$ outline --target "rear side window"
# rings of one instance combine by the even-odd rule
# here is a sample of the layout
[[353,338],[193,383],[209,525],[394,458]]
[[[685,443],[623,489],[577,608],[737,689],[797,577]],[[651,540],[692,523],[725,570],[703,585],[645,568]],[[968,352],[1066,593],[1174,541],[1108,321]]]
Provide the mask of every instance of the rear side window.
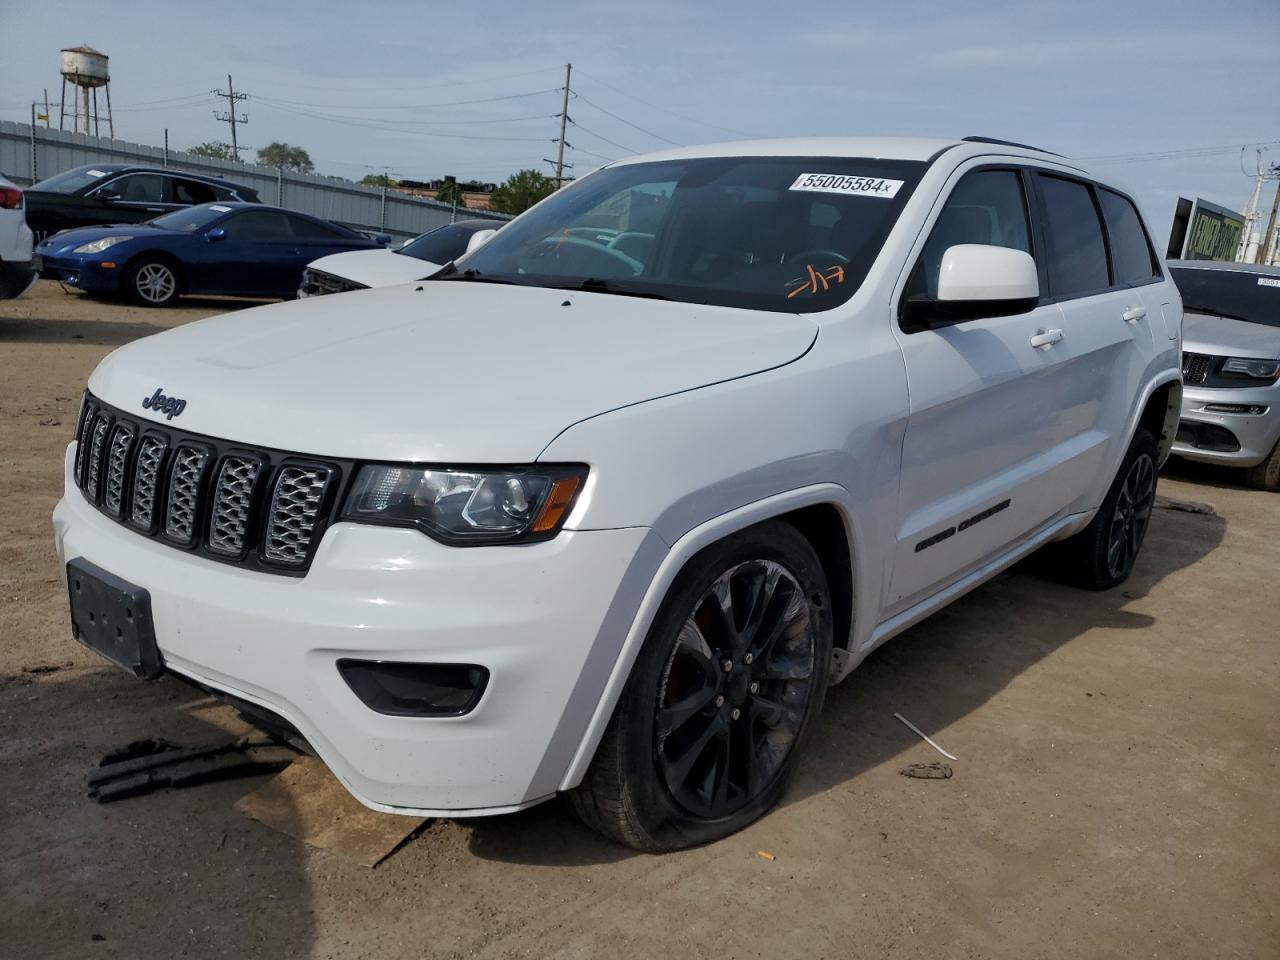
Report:
[[192,205],[214,202],[217,197],[213,189],[208,185],[197,181],[172,178],[173,202]]
[[285,215],[271,211],[251,211],[238,214],[225,221],[223,225],[228,238],[239,241],[264,242],[293,240],[293,236]]
[[1039,179],[1045,210],[1045,226],[1048,242],[1049,285],[1052,295],[1059,299],[1076,297],[1104,290],[1110,286],[1107,251],[1101,222],[1089,187],[1081,182],[1040,174]]
[[1097,195],[1109,235],[1116,282],[1120,284],[1136,285],[1146,283],[1160,276],[1154,255],[1137,211],[1132,203],[1126,198],[1105,188],[1098,188]]
[[906,296],[935,299],[942,260],[948,248],[960,244],[990,244],[1032,253],[1025,198],[1020,175],[1013,170],[981,170],[966,175],[951,193],[931,232],[907,285]]
[[337,229],[328,227],[315,221],[300,217],[290,215],[288,219],[294,236],[301,239],[318,240],[335,240],[339,239],[352,240],[351,236]]

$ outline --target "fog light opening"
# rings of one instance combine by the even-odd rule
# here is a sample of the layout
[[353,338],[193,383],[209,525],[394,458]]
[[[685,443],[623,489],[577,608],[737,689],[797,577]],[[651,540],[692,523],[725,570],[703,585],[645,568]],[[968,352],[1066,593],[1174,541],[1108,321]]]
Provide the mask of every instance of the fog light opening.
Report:
[[337,667],[346,684],[366,706],[380,714],[407,717],[453,717],[465,715],[474,709],[483,695],[489,679],[489,671],[483,666],[464,664],[435,664],[349,659],[337,660]]

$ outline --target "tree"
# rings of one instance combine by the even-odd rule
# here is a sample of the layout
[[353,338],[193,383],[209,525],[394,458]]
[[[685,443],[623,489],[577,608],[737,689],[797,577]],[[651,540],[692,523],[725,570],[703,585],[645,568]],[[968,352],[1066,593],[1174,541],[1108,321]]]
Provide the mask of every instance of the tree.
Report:
[[215,141],[208,141],[189,148],[187,152],[193,155],[204,157],[229,160],[233,159],[231,146],[227,143]]
[[490,208],[498,212],[513,214],[519,214],[556,191],[556,181],[533,169],[524,169],[512,175],[507,181],[496,188],[490,196]]
[[455,205],[463,209],[466,205],[462,190],[456,181],[444,180],[437,192],[435,198],[438,202],[450,205]]
[[373,187],[396,187],[397,181],[384,174],[367,174],[359,181],[363,185]]
[[315,169],[308,153],[304,148],[294,146],[281,142],[273,142],[258,150],[257,155],[258,162],[263,165],[293,170],[306,173]]

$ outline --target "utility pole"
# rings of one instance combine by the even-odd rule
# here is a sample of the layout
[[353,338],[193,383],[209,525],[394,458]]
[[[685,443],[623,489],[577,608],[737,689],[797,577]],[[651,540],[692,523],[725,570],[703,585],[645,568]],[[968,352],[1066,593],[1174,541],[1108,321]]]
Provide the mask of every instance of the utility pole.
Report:
[[1255,262],[1261,264],[1269,264],[1272,258],[1273,242],[1273,235],[1275,230],[1278,208],[1280,208],[1280,165],[1273,165],[1270,172],[1277,180],[1277,188],[1266,230],[1263,235],[1256,257]]
[[568,106],[572,65],[570,62],[566,67],[566,77],[563,91],[562,110],[560,117],[560,129],[558,141],[558,149],[556,165],[556,172],[557,188],[562,187],[564,182],[564,171],[565,167],[564,158],[566,129],[568,120]]
[[226,92],[217,89],[210,91],[214,95],[226,99],[228,103],[228,109],[224,114],[214,110],[214,118],[220,122],[230,122],[232,149],[233,159],[239,163],[237,133],[237,123],[248,123],[247,114],[236,115],[236,106],[238,102],[249,99],[249,95],[244,93],[236,94],[233,87],[230,73],[227,77],[228,83]]

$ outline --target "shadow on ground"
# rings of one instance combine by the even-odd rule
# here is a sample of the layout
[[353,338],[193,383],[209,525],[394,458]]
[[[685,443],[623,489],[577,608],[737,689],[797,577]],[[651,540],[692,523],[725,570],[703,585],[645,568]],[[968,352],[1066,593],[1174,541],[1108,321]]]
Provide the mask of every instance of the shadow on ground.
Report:
[[[108,320],[91,317],[35,318],[21,315],[22,300],[0,302],[0,344],[70,342],[80,344],[116,347],[207,315],[212,311],[224,313],[261,305],[270,301],[231,299],[185,298],[174,308],[129,308],[137,320]],[[86,306],[91,310],[97,303],[82,295],[71,294],[83,302],[72,304],[78,313],[84,313]],[[120,304],[104,304],[114,315],[122,312]]]
[[231,735],[209,721],[216,709],[225,721],[232,715],[172,679],[143,684],[115,668],[67,668],[54,672],[0,676],[0,715],[5,733],[0,749],[0,956],[32,958],[224,956],[279,959],[307,956],[314,939],[305,847],[291,839],[247,820],[234,809],[235,800],[264,781],[261,777],[167,791],[99,806],[86,798],[85,776],[105,753],[136,739],[161,735],[185,746],[226,741]]

